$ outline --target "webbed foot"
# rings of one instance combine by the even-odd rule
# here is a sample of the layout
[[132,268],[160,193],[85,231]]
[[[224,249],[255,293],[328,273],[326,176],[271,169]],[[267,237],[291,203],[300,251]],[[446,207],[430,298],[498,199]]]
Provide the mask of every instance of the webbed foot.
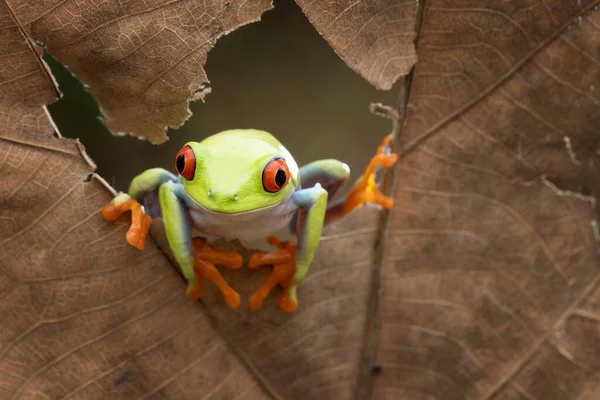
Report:
[[103,218],[107,221],[114,221],[120,217],[124,212],[130,210],[132,214],[130,227],[126,235],[126,239],[129,244],[140,250],[145,249],[145,241],[152,222],[151,217],[146,214],[142,205],[125,193],[120,193],[110,202],[103,208],[102,213]]
[[210,247],[205,239],[199,238],[193,238],[193,246],[194,270],[196,277],[196,284],[188,287],[186,294],[188,298],[197,299],[203,296],[204,292],[203,280],[207,280],[213,282],[220,290],[229,306],[236,309],[240,304],[240,295],[228,285],[214,264],[220,264],[232,269],[240,269],[243,263],[242,257],[239,253],[233,252],[220,252],[215,250]]
[[286,242],[281,242],[274,236],[269,236],[266,241],[272,245],[276,246],[279,250],[273,253],[256,253],[252,255],[248,263],[248,267],[252,269],[265,265],[273,265],[273,270],[261,288],[252,295],[250,299],[250,308],[255,311],[261,308],[266,298],[274,287],[278,284],[282,285],[283,290],[279,300],[279,306],[282,311],[287,312],[294,312],[298,305],[295,296],[290,296],[290,290],[296,270],[296,251],[297,245]]
[[398,155],[393,153],[389,154],[384,153],[385,148],[392,139],[392,134],[386,136],[379,146],[375,155],[368,164],[363,174],[355,184],[342,206],[343,214],[346,214],[368,202],[378,204],[389,210],[393,205],[393,198],[385,195],[380,192],[375,181],[375,167],[382,167],[388,168],[397,163]]

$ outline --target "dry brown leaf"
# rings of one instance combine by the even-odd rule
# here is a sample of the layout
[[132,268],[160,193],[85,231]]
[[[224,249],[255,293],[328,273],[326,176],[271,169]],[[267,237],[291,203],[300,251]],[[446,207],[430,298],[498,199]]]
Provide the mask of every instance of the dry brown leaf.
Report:
[[127,224],[106,224],[99,215],[100,209],[112,196],[96,178],[89,181],[93,166],[84,159],[79,142],[51,136],[52,126],[41,105],[54,100],[58,93],[33,47],[29,45],[8,8],[2,3],[0,7],[0,46],[3,50],[0,60],[0,260],[0,399],[64,398],[96,399],[117,398],[196,398],[200,395],[210,398],[269,398],[240,360],[217,333],[198,303],[188,301],[182,294],[183,282],[162,253],[151,244],[143,254],[122,243]]
[[[318,398],[327,392],[340,399],[351,398],[356,389],[367,308],[378,214],[377,210],[364,210],[327,231],[310,277],[300,291],[302,310],[291,318],[278,310],[272,298],[261,313],[251,315],[245,310],[235,312],[226,308],[219,294],[211,286],[207,298],[211,314],[219,319],[218,329],[229,343],[218,337],[201,305],[184,298],[184,284],[162,253],[150,242],[142,254],[123,241],[126,224],[111,224],[103,222],[98,212],[111,196],[96,178],[84,183],[94,168],[82,158],[80,145],[76,141],[60,139],[50,136],[40,138],[27,132],[12,135],[3,131],[0,135],[0,173],[11,178],[3,182],[0,240],[1,294],[0,315],[3,322],[0,337],[0,397],[11,399],[45,396],[52,398],[194,398],[201,394],[209,398]],[[260,284],[266,270],[250,276],[246,270],[226,276],[247,298]],[[12,103],[2,102],[0,112],[9,109]],[[341,271],[352,271],[338,279]],[[337,262],[329,262],[333,253]]]
[[50,53],[69,68],[85,84],[98,102],[110,130],[118,134],[126,133],[145,138],[154,143],[167,141],[166,127],[179,127],[190,115],[188,101],[202,99],[211,89],[203,68],[208,52],[214,45],[217,39],[240,26],[259,19],[261,14],[272,7],[271,0],[222,0],[80,1],[41,1],[6,0],[23,29],[33,38],[46,44]]
[[223,271],[224,278],[240,293],[244,302],[240,310],[232,310],[225,303],[215,287],[207,287],[206,303],[210,314],[216,319],[220,331],[247,361],[260,379],[268,385],[275,397],[285,399],[351,399],[355,397],[364,365],[361,360],[369,315],[370,291],[376,258],[376,249],[380,211],[373,208],[365,208],[353,213],[342,221],[325,229],[322,240],[308,275],[298,289],[300,305],[298,311],[291,315],[280,312],[277,305],[277,290],[265,303],[259,313],[248,310],[248,299],[263,283],[270,268],[264,268],[258,273],[245,268],[235,271]]
[[211,398],[268,398],[226,343],[218,336],[198,303],[188,301],[183,295],[183,282],[162,253],[152,244],[142,253],[122,243],[127,224],[106,224],[98,213],[112,195],[97,180],[83,182],[92,169],[82,158],[76,141],[22,134],[15,140],[0,136],[0,174],[12,178],[3,182],[0,215],[3,224],[0,233],[0,360],[0,399],[58,398],[63,399],[198,398],[199,394]]
[[[591,1],[545,3],[533,0],[509,3],[429,0],[425,10],[419,44],[421,60],[414,77],[399,166],[395,208],[390,222],[380,311],[381,327],[376,362],[373,398],[440,399],[593,399],[600,385],[596,377],[600,363],[597,347],[599,316],[597,244],[589,222],[597,215],[592,203],[598,189],[597,153],[600,116],[595,85],[600,85],[599,14]],[[255,398],[350,399],[368,384],[363,374],[370,369],[368,353],[377,256],[379,211],[362,209],[327,230],[309,275],[300,288],[301,309],[292,316],[278,312],[273,296],[259,313],[229,310],[211,285],[204,305],[184,299],[184,284],[152,241],[142,254],[124,243],[125,224],[104,224],[98,212],[111,196],[96,179],[84,182],[94,168],[82,158],[79,143],[36,134],[49,131],[37,106],[53,99],[51,82],[32,73],[39,83],[29,83],[14,66],[40,63],[21,35],[20,58],[0,57],[1,82],[22,79],[21,85],[0,87],[0,115],[4,124],[0,131],[0,222],[0,321],[0,398]],[[246,299],[260,284],[267,269],[252,275],[246,269],[226,273],[226,278]],[[19,88],[31,84],[40,89],[30,102],[21,102]],[[13,30],[14,18],[0,9],[0,20]],[[12,7],[17,15],[31,15],[27,5]],[[53,4],[53,11],[73,5],[66,2]],[[90,66],[98,53],[90,53]],[[14,108],[22,117],[12,118]]]
[[0,5],[0,105],[0,125],[7,134],[18,134],[22,132],[51,133],[53,129],[42,106],[54,102],[58,97],[58,92],[50,79],[45,65],[35,53],[34,46],[26,37],[20,27],[15,23],[11,9],[3,1]]
[[[334,273],[341,265],[331,265],[332,271],[319,271],[307,284],[303,294],[305,311],[291,321],[270,304],[270,312],[253,322],[254,329],[240,330],[232,338],[233,344],[242,347],[249,344],[257,348],[239,359],[215,332],[197,303],[188,301],[183,295],[184,285],[164,256],[150,243],[142,254],[123,242],[126,224],[115,225],[102,222],[99,211],[111,196],[96,179],[84,182],[93,169],[82,157],[77,142],[48,136],[40,138],[20,128],[17,135],[3,130],[1,134],[0,166],[3,179],[0,252],[2,302],[0,308],[3,323],[0,338],[0,398],[32,398],[40,395],[55,398],[128,398],[137,397],[176,398],[195,397],[199,393],[211,398],[268,398],[241,360],[255,361],[255,372],[274,383],[275,389],[284,393],[341,389],[345,397],[350,397],[353,389],[351,383],[358,367],[362,323],[365,313],[371,249],[358,255],[352,268],[357,279],[364,279],[362,295],[348,279],[324,287],[318,276]],[[340,344],[337,354],[325,354],[322,358],[307,362],[302,351],[291,344],[309,332],[318,340],[311,348],[316,352],[332,343]],[[286,382],[278,379],[282,371],[288,379],[300,370],[304,371],[302,379],[285,390],[280,387]],[[7,92],[6,101],[0,102],[0,112],[7,116],[16,97]],[[318,374],[335,361],[343,378]],[[41,109],[38,104],[52,100],[41,96],[37,102],[24,108],[23,116]],[[361,234],[374,239],[375,229],[353,233],[345,240],[356,241]],[[310,305],[325,300],[334,305],[321,313]],[[348,324],[318,326],[317,315],[324,321],[337,319]],[[221,296],[215,296],[214,313],[232,313],[222,309]],[[321,379],[328,389],[312,385],[315,378]],[[282,362],[273,361],[275,354],[286,349],[288,356],[277,356]],[[230,325],[244,320],[228,314]],[[347,224],[361,220],[355,217],[336,229],[348,228]],[[30,51],[24,54],[37,62],[36,54]],[[52,84],[42,78],[43,87],[52,89]],[[2,66],[11,67],[13,60],[8,58]],[[281,343],[281,332],[290,331]],[[269,358],[257,357],[262,350]],[[344,309],[340,316],[336,315],[336,309]]]
[[403,158],[397,171],[396,201],[388,234],[380,313],[381,327],[376,361],[382,372],[374,381],[374,399],[598,399],[600,363],[600,304],[598,244],[590,223],[597,217],[600,176],[598,166],[600,111],[600,13],[596,1],[550,1],[524,0],[511,2],[427,0],[417,48],[420,59],[415,71],[402,148]]
[[417,0],[380,0],[376,1],[362,0],[296,0],[308,18],[322,36],[326,39],[337,54],[354,70],[379,89],[389,90],[399,77],[408,74],[417,59],[413,43]]

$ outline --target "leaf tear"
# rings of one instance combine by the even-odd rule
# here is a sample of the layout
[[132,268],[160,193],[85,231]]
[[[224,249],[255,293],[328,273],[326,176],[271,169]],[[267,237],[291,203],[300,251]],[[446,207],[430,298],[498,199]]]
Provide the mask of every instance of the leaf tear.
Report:
[[577,199],[589,203],[592,209],[594,209],[596,205],[596,200],[594,196],[581,194],[581,193],[568,190],[563,190],[559,188],[544,175],[540,177],[541,182],[546,186],[551,189],[553,193],[560,197],[569,197]]
[[204,101],[204,97],[213,91],[209,82],[204,82],[197,88],[199,89],[194,90],[193,95],[194,95],[193,99],[196,100],[200,100]]
[[49,52],[77,75],[97,101],[107,127],[117,135],[127,134],[159,144],[168,140],[166,133],[169,128],[178,129],[190,116],[189,102],[203,98],[208,92],[202,85],[207,79],[204,67],[208,52],[220,37],[243,25],[259,20],[262,13],[272,8],[272,0],[255,0],[231,2],[182,0],[166,2],[128,2],[119,6],[112,12],[107,12],[111,2],[95,7],[88,7],[86,3],[62,2],[56,5],[44,1],[37,7],[13,7],[20,21],[28,21],[23,28],[29,35],[46,44]]
[[564,144],[565,142],[565,147],[569,156],[574,165],[581,165],[580,161],[578,160],[572,147],[571,140],[568,136],[564,136],[563,138]]

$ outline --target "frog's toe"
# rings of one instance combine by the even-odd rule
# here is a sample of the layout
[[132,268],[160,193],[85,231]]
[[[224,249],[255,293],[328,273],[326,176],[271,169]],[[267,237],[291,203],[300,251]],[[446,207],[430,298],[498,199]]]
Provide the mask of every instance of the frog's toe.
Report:
[[376,156],[378,160],[377,159],[378,163],[374,165],[377,166],[381,166],[386,168],[390,168],[391,167],[396,163],[398,159],[398,155],[395,153],[391,153],[393,154],[380,154]]
[[231,269],[238,269],[242,267],[243,263],[243,257],[237,252],[223,252],[212,249],[204,238],[196,237],[198,238],[194,238],[194,248],[195,254],[201,258],[214,264],[224,265]]
[[279,299],[279,306],[282,311],[289,313],[295,312],[298,306],[298,304],[297,299],[291,297],[286,291],[283,292]]
[[103,207],[102,212],[102,216],[105,221],[109,221],[111,222],[116,220],[122,215],[123,211],[119,210],[113,203],[114,202],[110,202]]
[[130,209],[128,206],[128,202],[132,201],[131,197],[125,193],[121,192],[116,196],[107,204],[103,207],[102,212],[102,217],[107,221],[114,221],[118,219],[124,212]]
[[250,297],[249,304],[250,309],[254,311],[259,310],[262,306],[265,300],[268,295],[264,290],[259,290],[256,292]]
[[132,223],[126,235],[126,239],[129,244],[136,248],[140,250],[144,250],[146,240],[152,221],[152,219],[148,215],[144,214],[138,219],[142,220],[137,223]]
[[371,202],[372,203],[378,204],[382,206],[382,207],[386,209],[390,209],[393,207],[394,201],[393,197],[384,195],[379,192],[378,192]]
[[235,308],[234,309],[239,307],[241,303],[241,299],[239,294],[232,289],[228,292],[223,294],[226,302],[231,308]]
[[189,281],[188,286],[186,291],[186,295],[189,299],[193,300],[197,300],[203,296],[204,294],[204,286],[202,282],[203,281],[197,281],[193,283]]

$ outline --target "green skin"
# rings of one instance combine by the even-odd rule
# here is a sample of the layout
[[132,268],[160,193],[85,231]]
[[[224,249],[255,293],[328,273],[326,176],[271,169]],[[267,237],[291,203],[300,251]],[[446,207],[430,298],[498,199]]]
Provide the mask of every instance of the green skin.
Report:
[[[351,171],[345,163],[335,160],[320,160],[299,168],[291,155],[277,139],[267,132],[258,130],[229,130],[211,136],[200,142],[186,143],[193,149],[196,160],[196,170],[193,178],[189,180],[174,175],[165,169],[157,168],[146,170],[132,180],[128,193],[115,198],[115,205],[131,197],[143,204],[147,213],[153,218],[162,216],[169,245],[188,283],[188,288],[195,288],[197,283],[193,268],[192,247],[192,227],[207,234],[230,239],[252,239],[269,235],[288,229],[297,236],[296,272],[289,296],[296,301],[296,286],[305,277],[319,243],[323,226],[342,217],[341,206],[344,198],[334,204],[328,201],[348,178]],[[267,163],[275,157],[281,157],[286,161],[291,175],[288,183],[280,192],[272,193],[265,190],[262,180],[263,171]]]

